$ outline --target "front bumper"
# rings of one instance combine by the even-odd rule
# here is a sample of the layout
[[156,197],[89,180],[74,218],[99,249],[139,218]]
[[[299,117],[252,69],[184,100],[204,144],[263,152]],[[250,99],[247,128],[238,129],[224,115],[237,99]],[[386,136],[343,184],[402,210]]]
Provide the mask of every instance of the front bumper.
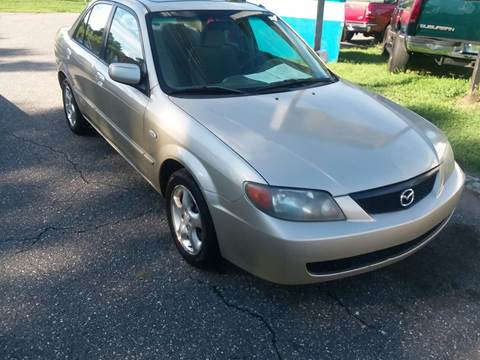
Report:
[[406,46],[408,50],[412,52],[438,56],[443,56],[462,60],[471,61],[476,60],[480,46],[462,42],[443,40],[432,38],[417,36],[406,36]]
[[[369,216],[348,196],[336,198],[348,218],[347,222],[303,223],[283,221],[271,217],[259,211],[245,199],[230,203],[226,203],[215,194],[210,193],[206,195],[217,232],[221,253],[228,260],[247,271],[269,281],[282,284],[305,284],[331,280],[367,272],[396,262],[414,253],[436,236],[446,224],[458,203],[464,186],[465,175],[457,164],[454,171],[445,182],[439,176],[433,191],[425,198],[410,209],[391,213]],[[361,263],[357,266],[346,268],[342,271],[316,273],[312,272],[311,264],[334,262],[397,247],[407,243],[413,244],[400,253],[390,253],[383,257],[367,264]]]

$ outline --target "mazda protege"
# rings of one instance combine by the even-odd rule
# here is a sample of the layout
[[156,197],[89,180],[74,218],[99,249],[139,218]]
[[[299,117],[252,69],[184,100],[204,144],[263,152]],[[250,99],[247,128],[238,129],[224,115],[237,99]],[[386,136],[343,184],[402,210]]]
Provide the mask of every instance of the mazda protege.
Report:
[[302,284],[330,280],[362,273],[399,261],[419,250],[437,235],[448,222],[460,198],[464,183],[464,173],[455,162],[451,146],[442,132],[420,116],[388,100],[341,79],[329,70],[315,52],[281,19],[263,7],[240,1],[99,0],[91,2],[71,28],[61,29],[57,35],[55,49],[67,123],[75,134],[84,134],[94,127],[166,200],[166,211],[173,239],[180,253],[189,263],[199,267],[212,266],[223,257],[246,271],[273,282],[285,284]]

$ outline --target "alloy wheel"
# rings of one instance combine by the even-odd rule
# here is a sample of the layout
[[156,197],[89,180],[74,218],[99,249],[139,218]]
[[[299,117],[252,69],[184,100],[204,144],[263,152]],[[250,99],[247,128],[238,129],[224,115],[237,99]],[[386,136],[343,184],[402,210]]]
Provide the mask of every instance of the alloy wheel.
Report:
[[176,239],[187,253],[194,255],[199,254],[202,248],[202,232],[203,230],[201,216],[196,200],[190,191],[184,185],[177,185],[172,192],[171,205],[172,220],[175,232]]
[[64,89],[64,105],[67,118],[68,121],[71,127],[74,128],[76,124],[77,120],[76,108],[75,107],[73,95],[72,91],[69,85],[66,85]]

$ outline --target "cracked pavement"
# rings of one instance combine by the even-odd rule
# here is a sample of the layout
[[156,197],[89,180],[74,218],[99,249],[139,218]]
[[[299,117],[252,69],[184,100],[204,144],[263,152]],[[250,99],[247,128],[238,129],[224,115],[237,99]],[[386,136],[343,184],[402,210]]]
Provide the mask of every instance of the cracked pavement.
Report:
[[227,263],[217,272],[198,271],[181,260],[169,235],[163,199],[99,136],[78,137],[68,131],[63,114],[53,55],[53,37],[58,27],[73,23],[75,14],[0,14],[0,355],[2,359],[378,359],[480,359],[480,197],[467,190],[452,221],[439,237],[419,253],[400,263],[373,273],[330,283],[299,287],[277,286],[255,278]]

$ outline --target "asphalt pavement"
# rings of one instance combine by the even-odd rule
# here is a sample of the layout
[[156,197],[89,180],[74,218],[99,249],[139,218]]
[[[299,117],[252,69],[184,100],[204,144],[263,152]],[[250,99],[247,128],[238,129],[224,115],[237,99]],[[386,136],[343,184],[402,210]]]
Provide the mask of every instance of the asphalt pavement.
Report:
[[408,359],[479,359],[480,352],[480,197],[467,190],[452,221],[441,235],[422,251],[402,262],[378,271],[349,279],[311,286],[289,287],[275,285],[258,279],[229,264],[224,264],[218,272],[199,271],[187,265],[179,256],[168,231],[163,199],[99,136],[77,137],[68,130],[63,113],[53,54],[53,38],[58,27],[73,23],[75,14],[0,14],[0,359]]

